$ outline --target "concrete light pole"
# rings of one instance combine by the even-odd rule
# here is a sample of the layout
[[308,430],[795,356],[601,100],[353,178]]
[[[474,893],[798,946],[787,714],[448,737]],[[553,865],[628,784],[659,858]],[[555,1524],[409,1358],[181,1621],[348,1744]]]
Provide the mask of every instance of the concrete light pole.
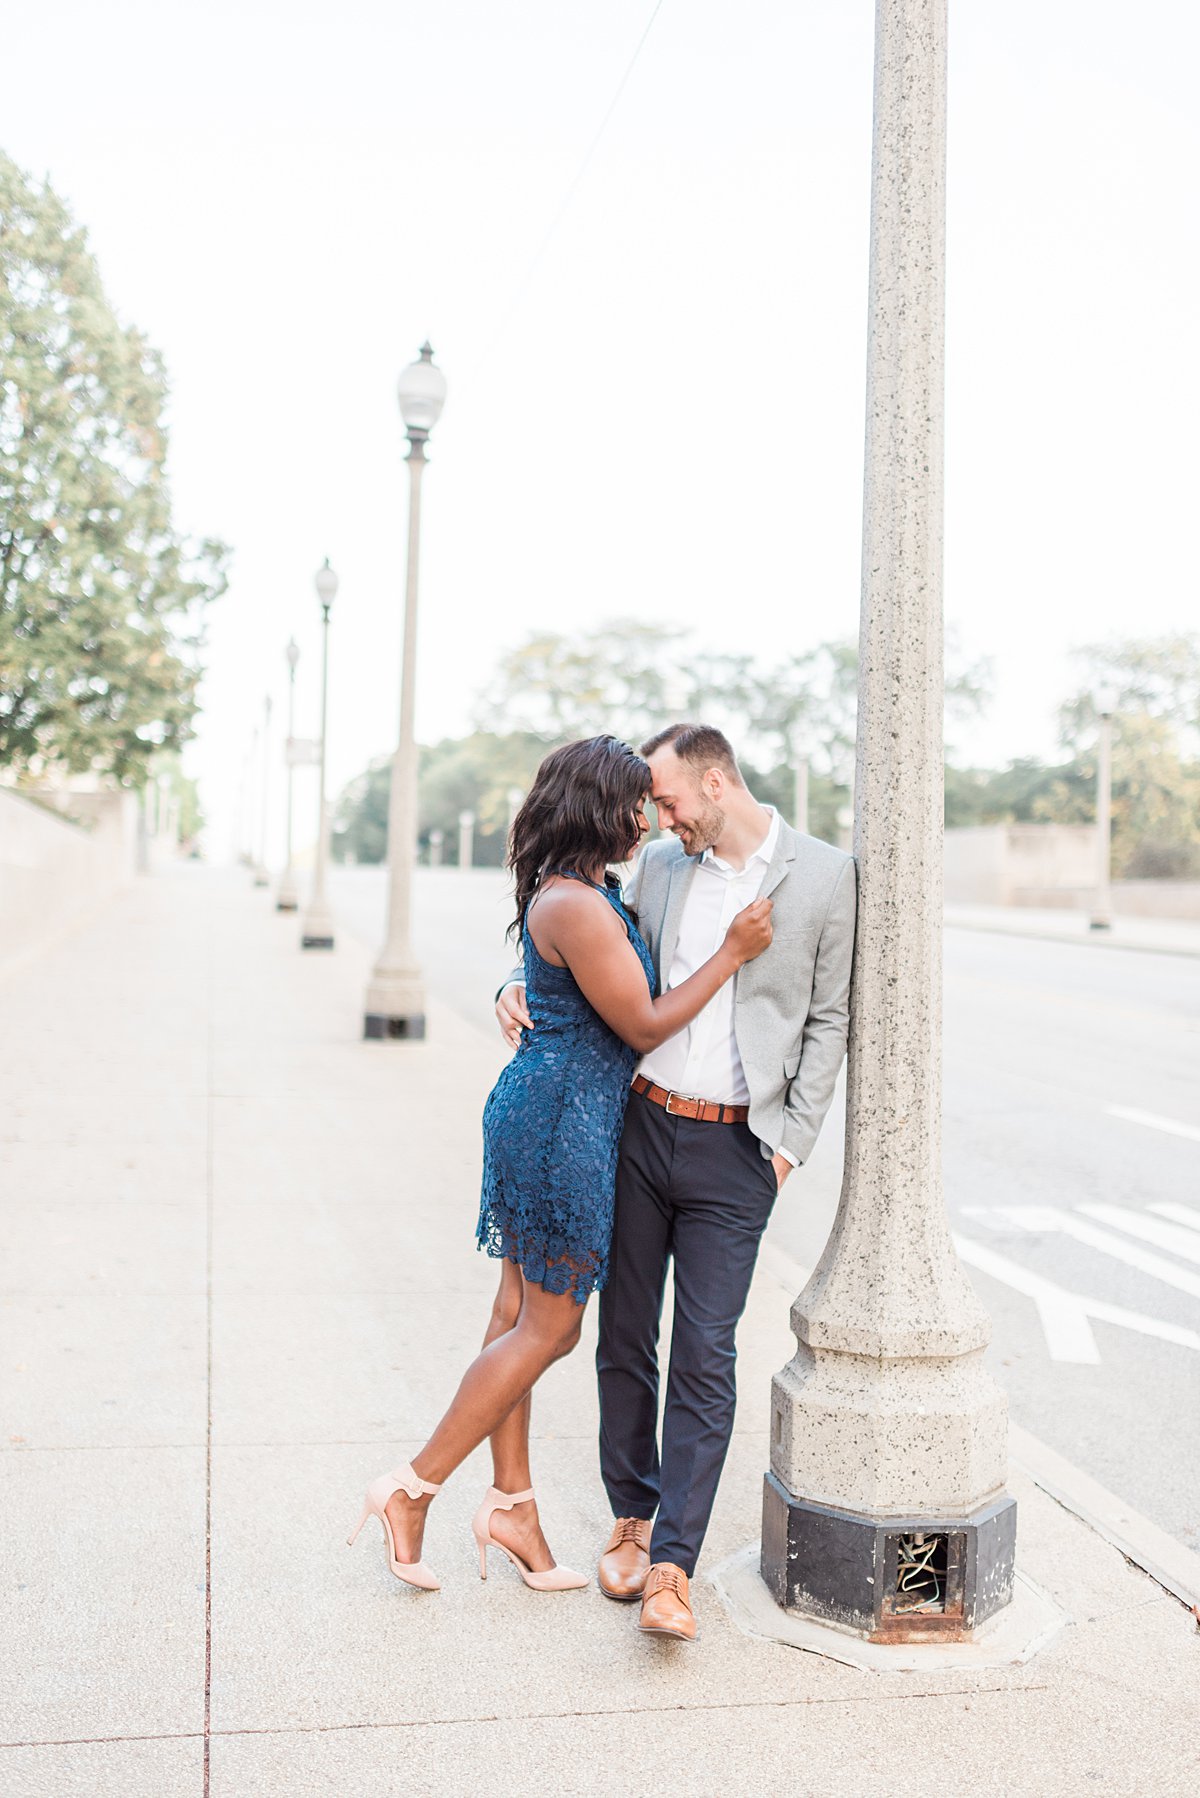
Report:
[[322,672],[319,759],[318,833],[313,884],[308,906],[302,921],[301,948],[306,949],[332,949],[334,945],[333,920],[326,894],[326,880],[329,828],[326,794],[327,760],[327,713],[330,610],[338,589],[338,579],[327,558],[314,579],[322,614]]
[[262,783],[258,838],[258,853],[255,869],[254,884],[257,888],[269,885],[269,872],[266,864],[267,848],[270,747],[270,730],[272,707],[270,694],[264,696],[264,717],[262,747]]
[[446,395],[446,379],[432,361],[432,348],[426,341],[417,360],[404,370],[398,382],[398,399],[409,442],[409,526],[406,577],[399,741],[392,764],[388,819],[388,858],[389,880],[387,935],[365,995],[364,1036],[370,1039],[425,1037],[425,997],[422,976],[411,945],[411,885],[417,833],[417,763],[415,733],[415,710],[421,480],[426,463],[426,442],[441,413]]
[[433,828],[429,834],[429,866],[436,867],[441,866],[444,840],[444,832],[438,828]]
[[475,813],[467,808],[459,813],[458,854],[458,864],[461,869],[469,869],[473,863],[473,834],[475,822]]
[[808,757],[795,748],[793,754],[793,776],[794,786],[793,817],[792,821],[794,829],[806,835],[809,829],[808,819],[809,811],[809,764]]
[[851,1013],[845,1177],[837,1217],[821,1261],[791,1311],[798,1352],[772,1383],[771,1469],[765,1480],[761,1573],[779,1603],[879,1641],[962,1638],[1011,1598],[1016,1507],[1006,1493],[1006,1404],[982,1363],[989,1324],[955,1254],[944,1210],[941,1179],[942,627],[941,610],[944,228],[945,0],[877,0],[864,538],[856,788],[860,907]]
[[506,842],[511,840],[512,833],[517,815],[525,799],[526,795],[523,789],[514,785],[507,790],[508,817],[507,822]]
[[1116,706],[1116,695],[1108,689],[1103,689],[1095,695],[1095,705],[1099,721],[1096,816],[1097,884],[1090,923],[1090,930],[1110,930],[1112,925],[1111,878],[1111,810],[1113,714]]
[[289,640],[285,653],[288,667],[288,710],[286,752],[286,792],[285,865],[277,892],[276,907],[277,911],[290,912],[298,911],[299,899],[293,863],[293,763],[295,680],[300,651],[294,637]]

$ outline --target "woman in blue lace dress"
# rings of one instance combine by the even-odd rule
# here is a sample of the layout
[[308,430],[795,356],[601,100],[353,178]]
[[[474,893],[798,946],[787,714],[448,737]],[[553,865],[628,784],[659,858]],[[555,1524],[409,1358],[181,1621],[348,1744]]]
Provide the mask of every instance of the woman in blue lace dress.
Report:
[[631,1078],[640,1057],[690,1023],[735,971],[769,944],[771,901],[759,899],[736,916],[720,949],[688,979],[656,998],[653,963],[608,865],[631,859],[645,830],[650,769],[627,745],[605,735],[568,745],[545,758],[513,826],[509,859],[524,950],[526,1001],[533,1023],[493,1089],[484,1110],[484,1172],[478,1242],[501,1261],[501,1281],[482,1351],[467,1369],[449,1409],[414,1462],[371,1483],[362,1514],[382,1521],[391,1570],[408,1584],[434,1590],[439,1582],[420,1557],[426,1510],[442,1483],[472,1450],[490,1436],[495,1480],[472,1524],[485,1578],[487,1547],[501,1548],[532,1588],[562,1590],[588,1581],[555,1563],[541,1532],[528,1466],[530,1395],[539,1376],[579,1341],[584,1304],[606,1278],[618,1147]]

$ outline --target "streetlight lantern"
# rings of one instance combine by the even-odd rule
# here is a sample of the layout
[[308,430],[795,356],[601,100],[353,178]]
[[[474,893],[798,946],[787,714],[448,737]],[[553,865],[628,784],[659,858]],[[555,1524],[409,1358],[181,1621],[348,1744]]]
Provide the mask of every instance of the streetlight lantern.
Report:
[[1089,928],[1094,931],[1109,930],[1112,926],[1111,881],[1111,801],[1113,716],[1119,702],[1115,687],[1105,683],[1094,692],[1093,703],[1099,722],[1099,734],[1097,750],[1096,848],[1097,862],[1097,886]]
[[410,438],[418,433],[426,438],[439,420],[448,388],[443,373],[432,361],[433,350],[427,340],[422,347],[417,360],[406,367],[398,379],[397,394],[401,414]]
[[328,850],[328,823],[326,799],[327,757],[326,753],[327,719],[329,620],[331,607],[338,590],[338,578],[327,557],[314,579],[322,614],[322,673],[319,758],[318,832],[313,885],[308,908],[302,922],[301,947],[305,949],[332,949],[334,945],[333,922],[326,895],[326,869]]
[[372,973],[365,997],[364,1037],[419,1039],[425,1036],[425,997],[422,976],[411,945],[411,886],[417,834],[417,775],[415,712],[421,481],[426,463],[426,441],[441,415],[446,395],[445,377],[432,361],[432,347],[426,341],[417,358],[399,377],[397,393],[408,439],[409,517],[404,613],[399,740],[392,765],[388,817],[388,915],[386,939]]
[[285,865],[277,893],[276,910],[286,912],[296,912],[299,902],[293,863],[293,765],[295,676],[300,654],[299,646],[293,636],[288,642],[285,653],[288,670],[288,719],[286,749],[286,816]]

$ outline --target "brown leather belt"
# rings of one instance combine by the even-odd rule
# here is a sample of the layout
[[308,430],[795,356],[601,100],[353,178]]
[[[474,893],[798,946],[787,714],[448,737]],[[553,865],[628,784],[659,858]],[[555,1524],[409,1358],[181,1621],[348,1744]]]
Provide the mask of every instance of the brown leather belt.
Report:
[[672,1115],[700,1121],[731,1124],[747,1122],[750,1108],[746,1105],[725,1104],[682,1095],[658,1086],[639,1073],[632,1081],[632,1089]]

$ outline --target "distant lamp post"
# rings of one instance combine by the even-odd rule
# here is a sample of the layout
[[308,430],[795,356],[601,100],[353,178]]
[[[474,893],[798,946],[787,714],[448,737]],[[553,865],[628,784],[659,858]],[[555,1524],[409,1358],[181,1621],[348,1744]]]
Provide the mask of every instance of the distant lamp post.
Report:
[[327,713],[330,610],[338,589],[338,579],[327,558],[314,579],[322,614],[322,674],[320,719],[318,833],[313,885],[308,907],[302,921],[301,947],[305,949],[332,949],[334,945],[333,921],[326,894],[326,875],[329,833],[326,797],[327,762]]
[[520,787],[514,786],[508,789],[507,796],[508,808],[507,839],[511,840],[512,833],[517,815],[526,797],[525,792]]
[[388,818],[388,861],[389,879],[387,935],[366,990],[364,1036],[370,1039],[425,1037],[424,983],[411,944],[411,886],[417,834],[417,764],[415,734],[415,711],[421,480],[426,462],[426,443],[441,414],[446,396],[446,378],[433,362],[431,345],[424,343],[417,359],[402,372],[398,384],[398,400],[408,439],[409,517],[404,616],[399,739],[392,766]]
[[475,822],[475,813],[469,809],[465,809],[459,813],[458,860],[460,868],[470,868],[473,863],[473,834]]
[[794,743],[792,751],[793,795],[793,827],[798,833],[809,834],[809,759],[798,744]]
[[1097,691],[1094,702],[1099,722],[1097,765],[1096,830],[1097,884],[1090,924],[1090,930],[1110,930],[1112,925],[1111,874],[1111,811],[1113,715],[1116,709],[1117,695],[1113,689],[1105,687]]
[[298,911],[299,899],[293,863],[293,765],[295,680],[300,651],[297,642],[291,638],[285,651],[288,668],[288,707],[286,753],[286,811],[285,834],[285,865],[277,893],[276,910],[283,912]]
[[836,820],[838,832],[838,847],[850,853],[853,845],[854,812],[851,806],[844,806],[837,809]]
[[264,697],[264,717],[262,747],[262,778],[260,811],[258,835],[258,850],[254,875],[254,887],[266,887],[269,883],[269,873],[266,863],[267,848],[270,742],[270,733],[272,702],[269,694]]
[[429,834],[429,864],[432,868],[441,866],[444,840],[444,832],[438,828],[433,828]]

